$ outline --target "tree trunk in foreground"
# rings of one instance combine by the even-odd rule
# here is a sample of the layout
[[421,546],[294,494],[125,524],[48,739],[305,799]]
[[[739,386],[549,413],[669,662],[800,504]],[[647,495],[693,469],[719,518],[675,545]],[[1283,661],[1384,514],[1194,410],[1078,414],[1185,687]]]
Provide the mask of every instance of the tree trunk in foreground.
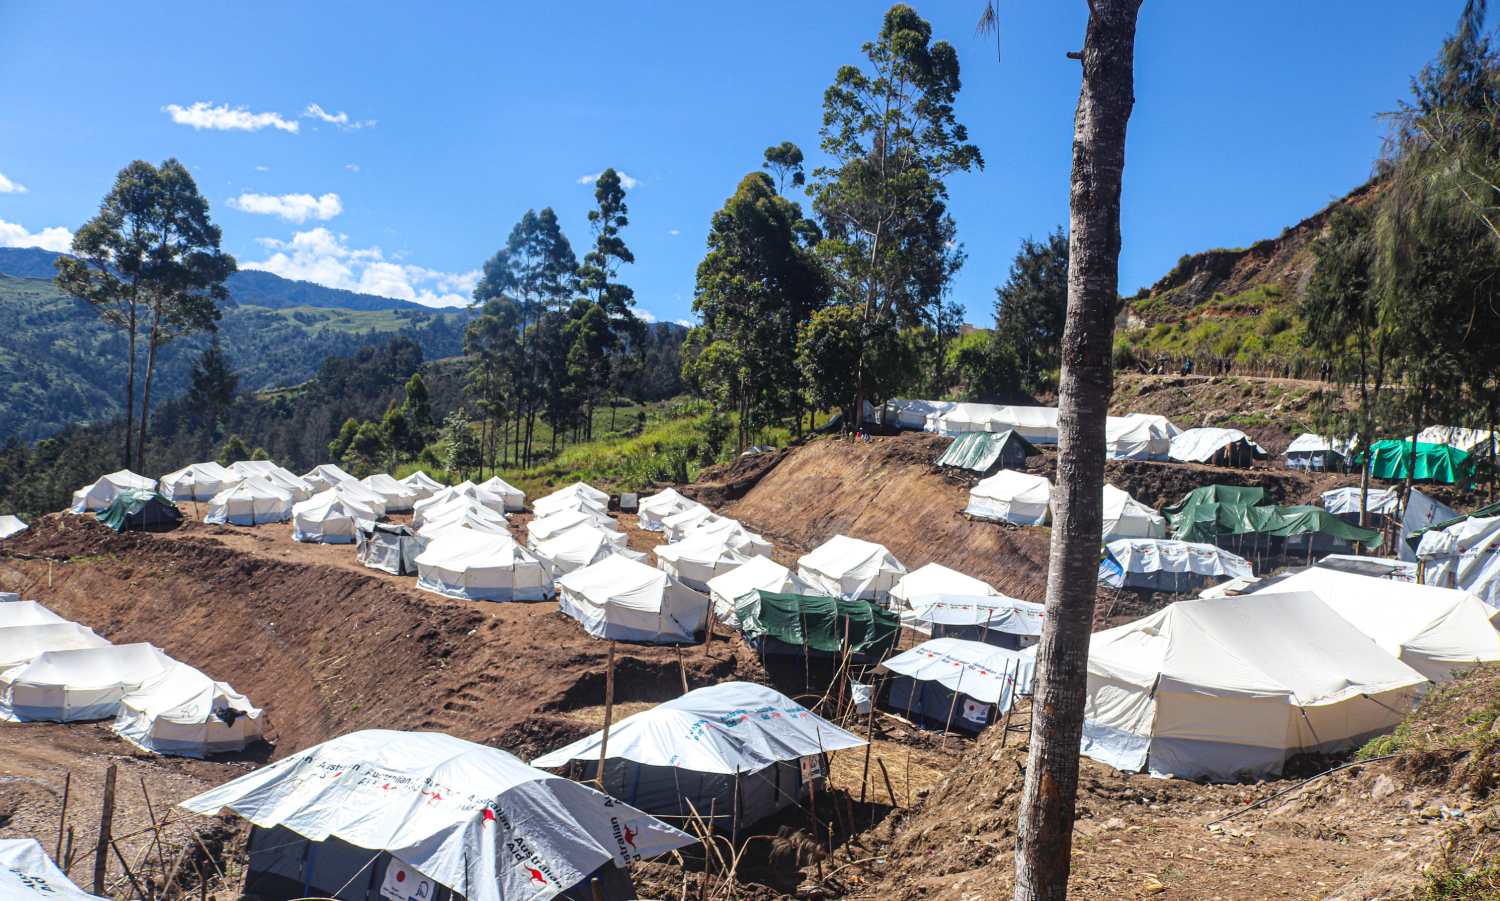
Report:
[[1093,616],[1102,515],[1106,415],[1112,389],[1112,341],[1117,300],[1121,186],[1128,119],[1133,105],[1133,48],[1140,0],[1092,0],[1082,58],[1082,84],[1076,113],[1071,180],[1068,294],[1059,395],[1059,452],[1043,634],[1038,649],[1029,756],[1019,814],[1014,898],[1019,901],[1066,899],[1087,675],[1087,656]]

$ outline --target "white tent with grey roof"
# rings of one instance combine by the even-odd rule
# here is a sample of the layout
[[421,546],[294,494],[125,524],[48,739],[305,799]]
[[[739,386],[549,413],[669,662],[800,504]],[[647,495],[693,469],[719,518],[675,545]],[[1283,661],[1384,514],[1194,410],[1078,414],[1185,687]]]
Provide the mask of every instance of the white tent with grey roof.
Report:
[[383,502],[385,512],[410,512],[419,496],[419,490],[404,484],[385,473],[377,473],[360,480],[358,484],[379,496]]
[[509,525],[505,515],[473,498],[465,497],[456,497],[439,506],[424,511],[424,519],[417,533],[424,538],[431,538],[446,530],[460,528],[510,537]]
[[636,897],[626,869],[632,864],[693,843],[692,837],[592,788],[534,769],[506,752],[439,733],[368,730],[340,735],[180,803],[189,811],[212,817],[227,809],[252,823],[244,894],[270,898],[325,897],[353,901],[370,897],[409,899],[465,898],[469,901],[534,901],[549,898],[614,901]]
[[717,620],[731,626],[737,625],[738,620],[736,611],[740,600],[756,590],[779,594],[812,594],[816,591],[790,570],[766,556],[756,554],[743,563],[707,581],[707,586]]
[[610,498],[609,494],[583,482],[578,481],[533,501],[533,510],[536,516],[543,517],[556,512],[567,510],[577,510],[585,506],[602,513],[607,512]]
[[291,517],[294,503],[293,495],[285,489],[261,478],[251,476],[244,479],[214,496],[204,517],[205,523],[251,526],[268,523],[284,522]]
[[304,500],[316,493],[314,486],[288,470],[268,460],[253,461],[247,460],[234,462],[229,467],[233,472],[246,477],[255,476],[289,493],[293,502]]
[[309,484],[316,491],[326,490],[344,482],[358,481],[353,475],[345,471],[335,464],[327,463],[316,466],[310,471],[302,475],[301,479]]
[[613,554],[621,554],[639,562],[646,562],[647,554],[625,548],[625,537],[622,533],[608,532],[593,526],[581,526],[563,532],[555,537],[535,544],[531,549],[546,568],[550,576],[555,580],[575,570],[594,564]]
[[622,555],[615,554],[563,576],[557,583],[561,611],[579,622],[587,632],[597,638],[664,644],[694,642],[706,623],[709,599],[661,570]]
[[1253,599],[1229,598],[1179,601],[1148,617],[1091,636],[1081,753],[1123,770],[1193,779],[1236,780],[1280,773],[1287,758],[1302,752],[1328,752],[1354,746],[1399,724],[1423,693],[1427,678],[1389,654],[1310,592],[1268,593]]
[[[728,682],[695,690],[619,721],[609,729],[604,767],[603,789],[626,803],[654,814],[688,817],[695,808],[706,820],[712,811],[717,829],[732,832],[736,812],[741,825],[751,825],[807,798],[807,777],[822,773],[821,761],[826,753],[865,746],[866,741],[815,714],[773,689],[747,682]],[[534,759],[533,766],[569,771],[584,781],[596,775],[605,738],[602,731]]]
[[836,535],[798,560],[798,576],[821,593],[842,598],[884,601],[895,584],[908,571],[888,549],[879,544],[843,535]]
[[0,671],[29,662],[45,652],[106,647],[112,644],[88,628],[73,622],[62,621],[35,624],[0,626]]
[[416,496],[412,505],[425,499],[447,486],[429,476],[422,470],[418,470],[397,481],[414,491]]
[[985,595],[996,596],[1001,593],[986,582],[935,562],[930,562],[901,576],[890,589],[889,596],[894,606],[903,609],[912,609],[927,597],[946,595]]
[[970,489],[968,504],[963,512],[971,517],[1020,525],[1043,525],[1050,519],[1052,484],[1046,477],[1010,470],[1001,471],[981,481]]
[[293,540],[300,542],[335,544],[348,544],[355,542],[356,520],[374,520],[379,517],[371,508],[336,485],[292,506]]
[[733,532],[710,534],[699,531],[691,534],[683,541],[659,546],[654,549],[658,567],[697,591],[707,592],[709,580],[736,568],[756,556],[755,549],[735,540]]
[[1123,538],[1165,538],[1167,534],[1167,520],[1155,509],[1137,500],[1127,492],[1107,483],[1103,487],[1102,509],[1104,524],[1102,541],[1106,543]]
[[102,476],[94,482],[73,492],[70,510],[75,513],[98,512],[108,508],[118,494],[128,490],[156,491],[157,481],[124,469]]
[[123,695],[113,730],[135,746],[158,754],[199,758],[214,754],[236,752],[261,738],[264,724],[261,710],[226,683],[216,681],[190,666],[175,661],[159,674]]
[[173,502],[187,501],[207,501],[220,491],[240,481],[242,477],[229,468],[212,461],[208,461],[187,466],[161,477],[159,484],[160,493]]
[[945,637],[985,643],[993,646],[1015,650],[1029,647],[1039,641],[1044,620],[1045,605],[999,595],[925,595],[913,607],[900,613],[902,625],[915,631],[936,638]]
[[552,592],[552,582],[541,562],[507,535],[498,535],[462,528],[443,530],[431,539],[416,559],[419,588],[452,597],[476,600],[509,601],[540,601]]
[[591,527],[619,536],[620,545],[624,545],[625,535],[617,530],[615,521],[607,515],[592,508],[573,510],[561,510],[550,515],[534,519],[526,526],[528,547],[556,537],[572,529],[584,527]]
[[879,669],[892,674],[887,702],[890,709],[928,727],[977,734],[1004,714],[1019,696],[1030,694],[1035,666],[1034,656],[984,643],[949,637],[928,640],[884,662]]
[[415,503],[413,507],[412,528],[419,528],[423,525],[429,512],[439,509],[455,500],[467,499],[479,501],[479,494],[476,485],[471,481],[465,481],[457,485],[444,487],[434,492],[428,497]]
[[525,506],[525,492],[497,476],[495,476],[476,485],[480,502],[499,512],[521,512]]
[[651,531],[664,531],[662,520],[666,517],[701,504],[681,494],[673,488],[669,487],[659,492],[641,499],[638,503],[637,511],[640,529]]

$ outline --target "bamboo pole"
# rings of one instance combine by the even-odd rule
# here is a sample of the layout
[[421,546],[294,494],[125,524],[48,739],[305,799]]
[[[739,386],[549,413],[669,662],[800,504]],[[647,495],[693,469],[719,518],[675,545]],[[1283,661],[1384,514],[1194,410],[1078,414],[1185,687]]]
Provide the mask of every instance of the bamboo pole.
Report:
[[614,675],[616,643],[612,639],[609,644],[606,679],[605,720],[601,741],[600,757],[595,780],[602,791],[604,787],[605,764],[609,734],[612,721],[614,698]]
[[71,771],[66,771],[58,825],[58,831],[54,859],[60,866],[63,859],[63,841],[66,828],[67,815],[70,797]]
[[866,749],[864,757],[861,782],[860,803],[864,805],[866,798],[869,772],[873,747],[873,730],[875,718],[876,706],[875,701],[878,696],[878,689],[872,693],[866,733]]
[[883,780],[888,792],[891,802],[892,807],[899,807],[900,805],[895,793],[892,782],[882,758],[876,756],[876,761],[882,774]]
[[108,864],[108,855],[111,843],[110,834],[112,830],[117,772],[117,765],[111,763],[106,771],[99,832],[96,843],[96,850],[93,877],[93,893],[97,895],[104,893]]
[[681,644],[674,645],[679,671],[683,695],[689,692],[689,688]]

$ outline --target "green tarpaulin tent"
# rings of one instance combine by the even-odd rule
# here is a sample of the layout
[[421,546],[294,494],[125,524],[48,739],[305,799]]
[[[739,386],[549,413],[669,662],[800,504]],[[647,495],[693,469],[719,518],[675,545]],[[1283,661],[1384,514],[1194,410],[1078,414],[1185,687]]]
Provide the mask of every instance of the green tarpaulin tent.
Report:
[[1261,535],[1284,538],[1311,534],[1349,543],[1374,544],[1381,538],[1378,531],[1360,528],[1345,522],[1319,506],[1276,506],[1267,504],[1264,488],[1243,486],[1209,485],[1194,490],[1176,504],[1166,508],[1174,540],[1211,543],[1224,536]]
[[981,432],[965,433],[956,438],[936,461],[937,465],[958,467],[984,473],[995,467],[1014,469],[1023,469],[1026,457],[1040,453],[1031,443],[1012,429],[997,433]]
[[127,490],[117,494],[108,507],[96,514],[98,521],[118,532],[130,530],[160,531],[176,527],[182,519],[181,513],[173,503],[157,492],[141,490]]
[[894,649],[900,627],[899,616],[863,600],[848,600],[816,595],[781,594],[757,590],[746,597],[738,606],[736,611],[742,631],[747,639],[769,638],[793,647],[807,646],[811,650],[832,654],[841,653],[847,630],[849,646],[852,653],[879,659]]
[[[1416,446],[1414,481],[1447,484],[1468,484],[1474,479],[1475,462],[1467,452],[1450,446],[1418,442]],[[1369,449],[1368,457],[1361,455],[1361,462],[1368,458],[1372,477],[1390,481],[1400,481],[1406,478],[1412,456],[1412,443],[1408,440],[1388,439],[1375,442]]]

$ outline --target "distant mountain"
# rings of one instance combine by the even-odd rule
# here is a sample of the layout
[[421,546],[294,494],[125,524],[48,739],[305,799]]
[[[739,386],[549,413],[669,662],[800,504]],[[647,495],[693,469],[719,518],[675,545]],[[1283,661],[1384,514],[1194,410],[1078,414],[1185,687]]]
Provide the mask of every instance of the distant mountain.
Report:
[[[104,323],[88,304],[61,291],[50,279],[51,262],[57,255],[41,251],[0,250],[0,270],[46,273],[44,278],[0,276],[0,443],[12,436],[27,440],[49,436],[66,426],[110,419],[121,412],[126,342],[120,331]],[[462,334],[470,315],[467,310],[441,311],[419,305],[322,288],[261,273],[247,273],[262,290],[284,285],[289,293],[254,295],[258,303],[241,302],[224,307],[218,335],[245,391],[299,384],[315,375],[327,356],[346,356],[399,335],[414,339],[428,360],[462,353]],[[193,362],[209,341],[208,335],[196,335],[170,343],[161,350],[153,392],[154,406],[186,392]],[[364,308],[325,306],[337,298],[364,304]]]
[[[230,277],[227,284],[233,302],[273,309],[309,307],[364,311],[405,310],[431,312],[433,308],[406,301],[323,286],[308,282],[287,279],[268,272],[253,270],[240,270]],[[55,275],[54,261],[62,254],[36,248],[0,248],[0,274],[23,278],[50,279]]]

